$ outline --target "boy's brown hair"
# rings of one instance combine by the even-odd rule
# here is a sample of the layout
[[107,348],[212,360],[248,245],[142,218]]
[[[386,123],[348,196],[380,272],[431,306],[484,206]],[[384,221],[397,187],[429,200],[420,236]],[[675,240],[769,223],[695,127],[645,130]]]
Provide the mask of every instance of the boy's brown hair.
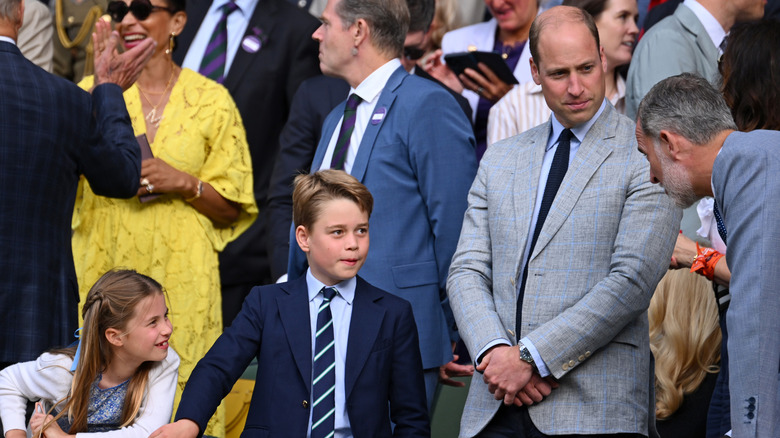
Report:
[[373,206],[373,197],[367,188],[354,177],[341,170],[328,169],[309,174],[299,174],[294,180],[293,203],[293,220],[296,228],[301,225],[309,229],[319,217],[322,207],[325,202],[337,199],[347,199],[356,203],[360,209],[370,217]]

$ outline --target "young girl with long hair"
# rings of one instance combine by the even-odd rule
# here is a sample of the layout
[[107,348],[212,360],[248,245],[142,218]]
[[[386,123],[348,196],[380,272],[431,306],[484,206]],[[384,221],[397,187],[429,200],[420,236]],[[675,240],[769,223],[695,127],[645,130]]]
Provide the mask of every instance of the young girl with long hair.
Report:
[[20,363],[0,371],[0,413],[6,438],[26,438],[25,412],[28,401],[40,400],[30,422],[32,435],[48,438],[62,438],[88,432],[110,432],[112,437],[144,438],[171,419],[180,357],[167,345],[172,332],[162,286],[151,278],[130,270],[113,270],[103,275],[89,291],[82,310],[85,326],[81,329],[79,345],[44,353],[35,361]]

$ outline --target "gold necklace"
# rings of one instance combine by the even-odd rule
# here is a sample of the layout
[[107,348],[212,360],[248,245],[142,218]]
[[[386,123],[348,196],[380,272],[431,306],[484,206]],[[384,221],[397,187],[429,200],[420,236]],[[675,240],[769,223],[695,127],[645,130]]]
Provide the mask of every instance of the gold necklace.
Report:
[[140,92],[142,96],[153,109],[146,115],[145,119],[147,120],[157,128],[159,128],[160,121],[165,117],[161,114],[157,117],[157,110],[163,101],[165,97],[165,95],[168,91],[173,79],[175,72],[175,66],[172,66],[172,71],[164,91],[161,93],[161,97],[157,104],[153,104],[141,87],[138,83],[136,85]]

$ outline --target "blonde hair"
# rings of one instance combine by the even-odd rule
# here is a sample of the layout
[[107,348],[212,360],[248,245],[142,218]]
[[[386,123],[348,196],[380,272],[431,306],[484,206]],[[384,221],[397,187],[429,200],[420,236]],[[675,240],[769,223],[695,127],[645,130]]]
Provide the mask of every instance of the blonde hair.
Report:
[[435,28],[431,32],[430,36],[432,47],[426,48],[430,51],[441,48],[441,44],[444,34],[450,31],[461,27],[458,15],[457,0],[435,0],[435,5],[434,20],[436,24]]
[[293,220],[295,227],[302,225],[309,230],[319,217],[325,202],[337,199],[347,199],[357,204],[361,211],[366,213],[370,217],[373,207],[373,197],[367,188],[355,178],[342,170],[327,169],[308,174],[301,174],[295,177],[293,196]]
[[[91,288],[85,300],[82,310],[84,322],[80,337],[81,350],[73,377],[69,394],[66,398],[57,402],[54,407],[65,402],[63,409],[55,416],[52,422],[67,414],[71,426],[68,433],[73,434],[87,431],[87,412],[92,384],[97,376],[104,371],[112,359],[112,351],[105,335],[106,330],[110,328],[128,330],[127,324],[136,313],[136,309],[141,302],[147,298],[159,294],[164,295],[164,290],[158,282],[149,277],[131,270],[112,270],[103,275]],[[130,379],[120,419],[120,428],[132,424],[139,410],[149,378],[149,373],[154,362],[144,362]],[[75,355],[76,346],[51,352],[57,354]],[[51,422],[44,425],[43,431]]]
[[674,413],[682,403],[684,395],[694,392],[701,384],[708,373],[718,373],[719,367],[721,338],[717,305],[710,281],[699,275],[683,270],[670,270],[659,283],[650,304],[648,312],[651,351],[655,357],[656,418],[665,419]]

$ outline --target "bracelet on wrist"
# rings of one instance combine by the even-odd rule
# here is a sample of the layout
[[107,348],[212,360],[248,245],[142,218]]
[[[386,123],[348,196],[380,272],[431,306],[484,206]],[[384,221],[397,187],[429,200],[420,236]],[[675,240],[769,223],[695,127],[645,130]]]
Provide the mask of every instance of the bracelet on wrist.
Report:
[[191,202],[198,199],[202,196],[203,190],[203,182],[200,180],[198,180],[197,188],[197,192],[196,193],[193,197],[187,198],[184,200],[187,202]]

